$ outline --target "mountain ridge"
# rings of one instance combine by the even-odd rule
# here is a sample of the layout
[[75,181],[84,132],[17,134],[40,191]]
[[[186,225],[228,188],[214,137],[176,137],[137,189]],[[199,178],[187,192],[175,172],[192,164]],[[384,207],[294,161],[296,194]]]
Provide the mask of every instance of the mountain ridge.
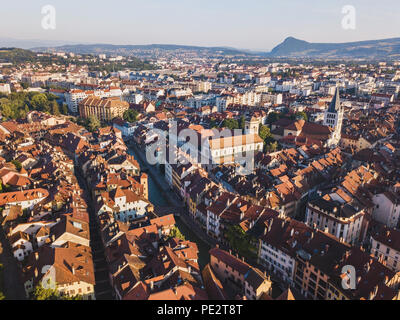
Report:
[[[270,52],[256,51],[243,49],[239,49],[226,46],[215,46],[213,47],[188,45],[166,44],[127,45],[105,44],[101,43],[93,44],[81,43],[83,44],[67,43],[61,45],[57,42],[48,45],[45,41],[46,45],[31,47],[30,50],[37,52],[48,52],[61,51],[69,53],[86,54],[99,54],[104,53],[110,55],[120,55],[125,56],[134,55],[141,51],[155,51],[159,50],[170,51],[196,51],[202,54],[236,55],[251,56],[260,56],[268,58],[365,58],[369,59],[380,58],[393,58],[400,59],[400,38],[390,38],[378,40],[371,40],[351,42],[335,43],[313,43],[290,36],[286,38],[283,42],[274,47]],[[25,48],[27,46],[6,45],[9,43],[0,37],[0,46],[17,47]],[[11,44],[15,43],[16,39],[11,39]]]
[[400,38],[390,38],[378,40],[370,40],[353,42],[335,43],[313,43],[291,37],[287,37],[283,42],[272,49],[269,56],[278,57],[323,57],[327,58],[332,57],[361,58],[386,57],[400,57]]
[[220,52],[226,55],[233,54],[239,54],[250,55],[252,54],[246,51],[234,48],[221,46],[217,47],[209,47],[188,45],[166,44],[157,44],[135,45],[126,45],[104,44],[98,43],[100,44],[90,44],[68,45],[53,47],[39,47],[31,48],[31,50],[36,52],[43,51],[58,51],[86,54],[97,54],[101,53],[110,54],[129,55],[136,50],[163,50],[170,51],[179,50],[206,51],[210,53],[216,53]]

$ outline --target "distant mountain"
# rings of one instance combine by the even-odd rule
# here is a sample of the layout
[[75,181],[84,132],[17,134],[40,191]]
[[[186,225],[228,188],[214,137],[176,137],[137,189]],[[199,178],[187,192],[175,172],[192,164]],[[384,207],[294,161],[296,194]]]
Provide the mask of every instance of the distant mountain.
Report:
[[166,44],[132,45],[94,44],[83,44],[63,43],[51,41],[33,40],[20,40],[0,38],[0,47],[8,47],[29,48],[36,52],[63,52],[81,54],[100,54],[130,56],[137,56],[146,55],[150,53],[157,55],[160,51],[175,53],[196,52],[203,56],[225,55],[259,56],[270,58],[343,58],[352,59],[356,58],[373,59],[391,58],[396,59],[400,59],[400,38],[343,43],[312,43],[292,37],[288,37],[270,52],[257,52],[243,49],[239,49],[227,47],[208,47]]
[[400,38],[356,42],[342,43],[312,43],[302,40],[297,39],[292,37],[288,37],[280,44],[273,49],[269,55],[275,57],[301,57],[340,58],[400,58]]
[[66,45],[54,47],[35,47],[31,50],[38,52],[52,52],[57,51],[80,54],[109,54],[127,56],[135,54],[139,51],[151,51],[156,52],[157,50],[166,51],[191,51],[200,52],[204,54],[240,55],[250,55],[251,53],[236,49],[227,47],[206,47],[165,44],[135,45],[123,45],[101,44],[82,44],[78,45]]
[[29,49],[35,47],[43,47],[58,46],[77,43],[76,42],[62,41],[44,40],[34,39],[30,40],[18,39],[4,37],[0,37],[0,47],[5,47],[12,48],[10,47],[25,49]]

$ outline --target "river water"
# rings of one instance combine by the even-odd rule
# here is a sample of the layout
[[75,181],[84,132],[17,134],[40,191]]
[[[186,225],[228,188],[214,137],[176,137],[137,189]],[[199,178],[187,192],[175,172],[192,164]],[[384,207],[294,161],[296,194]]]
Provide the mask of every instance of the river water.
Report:
[[[185,237],[188,240],[196,243],[199,249],[198,260],[200,268],[203,269],[209,261],[209,254],[210,246],[202,240],[189,228],[185,224],[178,216],[175,215],[176,225],[181,232]],[[148,173],[149,197],[149,201],[156,207],[168,207],[170,206],[167,200],[163,195],[163,194],[151,175]],[[133,148],[129,148],[128,153],[134,156],[139,163],[142,168],[146,165],[136,153],[136,152]],[[164,180],[162,183],[166,183]]]

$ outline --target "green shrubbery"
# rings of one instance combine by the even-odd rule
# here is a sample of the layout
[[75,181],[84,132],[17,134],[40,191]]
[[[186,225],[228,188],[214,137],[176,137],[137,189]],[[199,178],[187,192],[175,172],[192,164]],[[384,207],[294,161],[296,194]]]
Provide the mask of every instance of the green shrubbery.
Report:
[[186,240],[185,237],[178,228],[178,227],[174,226],[176,227],[173,227],[170,233],[169,238],[177,238],[182,240]]
[[34,290],[32,298],[35,300],[83,300],[83,297],[79,295],[73,297],[67,296],[61,296],[57,290],[53,289],[46,289],[42,287],[44,286],[39,285]]

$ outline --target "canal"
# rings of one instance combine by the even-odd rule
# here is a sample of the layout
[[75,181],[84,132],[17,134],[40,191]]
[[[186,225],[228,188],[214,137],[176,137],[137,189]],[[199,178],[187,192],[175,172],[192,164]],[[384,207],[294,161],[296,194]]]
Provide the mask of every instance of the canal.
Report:
[[[199,260],[198,260],[200,268],[203,269],[209,261],[209,254],[210,246],[198,237],[182,220],[179,216],[175,215],[176,225],[181,232],[185,236],[186,240],[188,240],[196,243],[198,247],[199,253]],[[169,207],[170,205],[168,201],[163,194],[157,183],[153,179],[152,175],[148,174],[149,196],[149,201],[156,207]],[[130,146],[128,153],[134,156],[139,163],[142,168],[148,166],[148,164],[144,163],[133,148]],[[166,183],[163,178],[162,184]]]

